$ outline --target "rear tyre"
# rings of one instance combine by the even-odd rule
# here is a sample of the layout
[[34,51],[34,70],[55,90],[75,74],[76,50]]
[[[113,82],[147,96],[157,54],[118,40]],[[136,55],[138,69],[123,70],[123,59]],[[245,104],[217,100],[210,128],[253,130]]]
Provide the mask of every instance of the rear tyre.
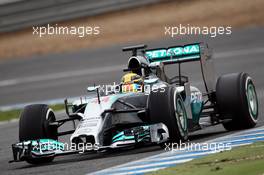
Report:
[[258,101],[256,92],[254,84],[251,77],[247,74],[242,72],[243,73],[236,73],[224,75],[218,78],[216,86],[216,94],[217,104],[219,111],[221,119],[230,119],[232,120],[226,123],[222,123],[226,130],[235,130],[246,129],[254,127],[257,123],[258,117]]
[[[162,89],[158,92],[151,92],[148,99],[148,114],[150,118],[151,123],[162,123],[166,125],[168,129],[169,133],[169,142],[178,143],[181,141],[183,142],[187,140],[188,138],[187,119],[187,115],[183,100],[182,99],[181,95],[178,93],[174,87],[166,87],[164,93]],[[163,146],[165,145],[160,145]]]
[[[46,105],[42,104],[33,104],[35,105],[30,105],[25,107],[21,113],[20,115],[19,128],[19,141],[21,142],[30,140],[47,139],[51,139],[56,140],[58,139],[57,134],[57,128],[49,125],[50,122],[54,122],[56,119],[55,120],[55,115],[51,109]],[[37,164],[50,162],[54,159],[54,155],[50,157],[36,158],[27,159],[26,161],[29,163],[33,164]]]

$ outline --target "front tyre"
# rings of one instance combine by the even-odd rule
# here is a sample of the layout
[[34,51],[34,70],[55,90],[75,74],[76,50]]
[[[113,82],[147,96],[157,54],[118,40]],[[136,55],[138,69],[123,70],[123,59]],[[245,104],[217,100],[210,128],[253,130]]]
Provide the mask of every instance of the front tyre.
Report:
[[188,138],[187,119],[187,115],[184,103],[181,96],[174,87],[167,87],[163,89],[165,90],[164,91],[160,90],[157,92],[151,92],[148,99],[148,114],[150,118],[151,123],[162,123],[166,125],[168,129],[169,133],[169,142],[178,143],[181,141],[183,142],[187,140]]
[[[21,113],[20,115],[19,128],[19,140],[20,142],[32,140],[45,139],[51,139],[56,140],[58,139],[57,134],[57,130],[56,126],[55,128],[49,125],[50,122],[54,122],[55,120],[55,116],[53,112],[47,105],[41,104],[33,104],[35,105],[30,105],[25,107]],[[28,163],[35,164],[51,162],[54,158],[54,156],[50,156],[52,157],[35,158],[31,158],[26,160]]]
[[216,94],[217,104],[219,111],[221,119],[225,119],[229,118],[232,120],[226,123],[222,123],[226,130],[233,130],[246,129],[254,127],[257,123],[258,117],[258,101],[256,92],[254,84],[252,78],[246,73],[237,73],[224,75],[218,78],[216,89]]

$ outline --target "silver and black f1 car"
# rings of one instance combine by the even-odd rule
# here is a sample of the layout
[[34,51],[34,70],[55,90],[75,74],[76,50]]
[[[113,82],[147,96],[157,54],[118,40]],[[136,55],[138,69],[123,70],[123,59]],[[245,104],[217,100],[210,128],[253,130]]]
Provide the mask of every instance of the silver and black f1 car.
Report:
[[[187,140],[189,133],[211,125],[221,124],[228,130],[235,130],[251,128],[256,125],[258,118],[258,102],[255,87],[252,78],[246,73],[234,73],[221,76],[215,81],[213,65],[213,60],[211,56],[211,51],[206,43],[196,43],[188,45],[154,49],[146,49],[146,45],[140,45],[123,48],[123,51],[131,51],[132,55],[129,59],[126,71],[135,73],[141,77],[142,81],[134,87],[139,87],[141,91],[124,92],[122,89],[123,84],[121,83],[113,87],[102,88],[98,86],[89,87],[88,91],[92,92],[95,96],[82,98],[71,103],[65,100],[65,105],[67,117],[63,119],[56,119],[54,112],[47,105],[39,104],[30,105],[25,107],[20,116],[19,127],[19,143],[13,144],[12,146],[14,161],[26,161],[33,164],[49,162],[53,160],[55,156],[62,155],[85,152],[97,152],[120,148],[124,148],[139,145],[158,144],[163,145],[169,142],[182,142]],[[197,87],[192,86],[187,76],[182,75],[181,66],[184,63],[197,61],[201,68],[201,72],[205,88],[205,92],[201,92]],[[179,71],[177,75],[171,78],[166,75],[164,67],[170,64],[174,64]],[[58,128],[67,122],[76,122],[79,124],[72,130],[62,132],[58,132]],[[58,137],[71,133],[70,142],[71,146],[66,145],[58,140]]]

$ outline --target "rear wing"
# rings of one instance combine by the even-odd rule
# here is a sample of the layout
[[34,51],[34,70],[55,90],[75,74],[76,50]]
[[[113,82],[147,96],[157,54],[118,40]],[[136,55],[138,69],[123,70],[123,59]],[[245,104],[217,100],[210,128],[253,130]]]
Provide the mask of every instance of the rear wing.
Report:
[[174,46],[167,48],[160,48],[145,50],[144,56],[147,58],[150,63],[155,62],[162,62],[165,64],[171,64],[184,62],[193,61],[199,61],[201,58],[201,47],[200,43],[193,43],[195,44],[190,44],[182,46]]
[[207,92],[211,92],[215,90],[215,78],[213,61],[211,56],[212,54],[211,50],[206,43],[194,43],[190,44],[181,46],[174,46],[166,48],[162,48],[150,49],[146,50],[143,52],[144,56],[150,63],[150,64],[161,63],[165,65],[168,64],[174,64],[178,63],[179,64],[187,62],[196,61],[200,61],[202,75]]

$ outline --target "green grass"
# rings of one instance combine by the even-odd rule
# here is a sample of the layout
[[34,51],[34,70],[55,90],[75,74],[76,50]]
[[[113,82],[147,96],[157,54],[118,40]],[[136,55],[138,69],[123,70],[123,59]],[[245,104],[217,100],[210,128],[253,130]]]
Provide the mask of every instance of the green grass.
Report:
[[[1,111],[0,112],[0,121],[8,121],[10,120],[19,118],[20,113],[22,109],[13,109],[15,110]],[[64,108],[64,104],[57,104],[55,105],[50,105],[51,108],[55,111],[63,110]]]
[[152,173],[150,174],[157,175],[179,174],[182,175],[239,175],[243,174],[244,175],[264,175],[264,142],[259,142],[254,144],[235,148],[230,151],[226,151],[215,154],[210,155],[205,157],[193,160],[184,164],[179,165],[161,170]]

